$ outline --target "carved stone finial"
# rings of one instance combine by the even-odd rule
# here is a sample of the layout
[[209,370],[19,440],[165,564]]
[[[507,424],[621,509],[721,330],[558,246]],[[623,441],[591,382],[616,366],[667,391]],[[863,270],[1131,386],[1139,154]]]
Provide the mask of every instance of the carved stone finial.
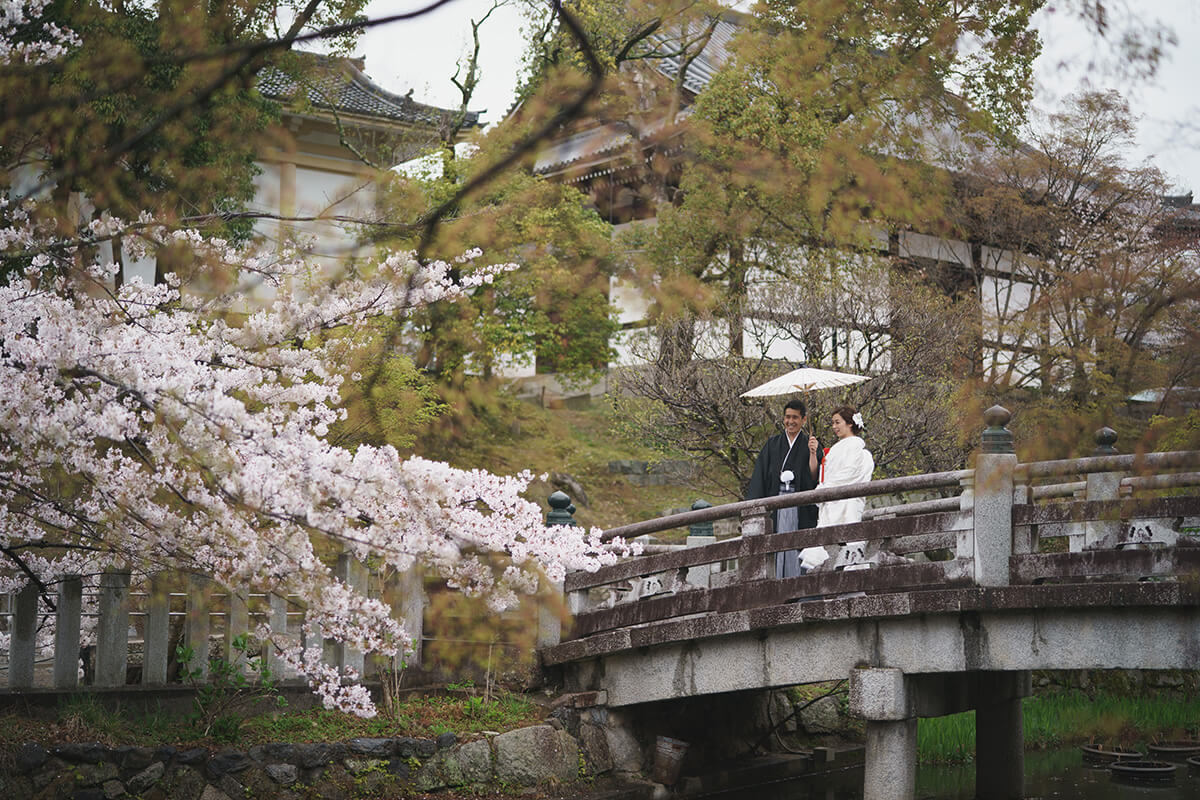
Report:
[[1013,453],[1013,438],[1011,432],[1007,430],[1006,426],[1011,419],[1011,412],[999,405],[995,405],[984,412],[984,420],[988,426],[982,434],[982,453],[1007,454]]
[[985,423],[990,427],[997,427],[1004,428],[1011,420],[1011,412],[999,405],[994,405],[986,410],[983,415]]
[[1117,450],[1114,446],[1118,438],[1117,432],[1109,427],[1105,426],[1096,431],[1094,436],[1094,440],[1097,446],[1095,451],[1096,455],[1116,454]]
[[[714,536],[714,527],[712,521],[690,524],[688,530],[689,536]],[[691,506],[691,510],[701,510],[711,508],[712,504],[702,499],[697,499]]]
[[573,517],[574,507],[568,495],[561,491],[554,491],[547,500],[552,510],[547,514],[546,522],[547,526],[559,525],[576,526],[577,524]]

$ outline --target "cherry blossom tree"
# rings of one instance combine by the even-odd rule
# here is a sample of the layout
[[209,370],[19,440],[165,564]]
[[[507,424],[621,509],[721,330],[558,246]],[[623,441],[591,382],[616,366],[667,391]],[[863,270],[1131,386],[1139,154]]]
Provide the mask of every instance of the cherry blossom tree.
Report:
[[[12,591],[32,581],[44,595],[63,576],[96,574],[108,568],[202,573],[223,584],[303,598],[307,642],[331,638],[368,653],[398,655],[411,645],[389,607],[340,581],[323,558],[340,551],[388,569],[431,568],[452,587],[504,609],[537,588],[540,579],[561,580],[568,569],[596,569],[626,551],[624,543],[601,544],[598,531],[545,527],[539,506],[521,497],[532,475],[500,476],[400,455],[392,446],[339,447],[326,440],[330,426],[342,416],[342,387],[361,376],[342,374],[363,337],[341,334],[384,314],[400,318],[423,306],[460,300],[513,266],[471,267],[476,250],[453,262],[420,263],[411,252],[381,252],[375,264],[329,282],[295,253],[260,253],[153,219],[121,220],[102,213],[83,230],[72,229],[29,197],[0,198],[0,251],[9,277],[0,290],[0,548],[4,563],[0,591]],[[45,0],[0,5],[0,65],[44,64],[59,58],[74,41],[71,33],[37,25]],[[319,649],[306,651],[265,627],[258,630],[331,706],[362,714],[374,713],[367,691],[321,663]],[[118,283],[114,241],[135,257],[170,252],[177,269],[162,284]]]

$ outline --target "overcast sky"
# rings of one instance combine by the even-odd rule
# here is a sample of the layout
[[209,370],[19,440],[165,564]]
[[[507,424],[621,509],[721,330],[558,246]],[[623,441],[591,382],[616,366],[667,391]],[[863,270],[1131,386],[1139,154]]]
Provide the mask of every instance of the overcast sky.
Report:
[[[1088,83],[1092,88],[1116,88],[1124,94],[1140,119],[1138,139],[1140,158],[1149,157],[1172,178],[1181,193],[1192,189],[1200,197],[1200,0],[1127,0],[1143,24],[1158,20],[1173,31],[1178,43],[1169,49],[1156,75],[1149,79],[1128,74],[1114,44],[1115,35],[1101,40],[1063,11],[1040,14],[1044,51],[1037,64],[1038,89],[1034,106],[1051,111],[1067,95]],[[366,57],[366,72],[385,89],[402,94],[412,89],[414,99],[443,107],[455,107],[460,97],[450,81],[457,60],[469,51],[470,19],[479,19],[492,6],[491,0],[456,0],[415,21],[386,25],[368,31],[359,42],[358,54]],[[512,102],[522,51],[522,17],[514,6],[497,9],[483,26],[481,40],[482,77],[471,109],[485,111],[484,122],[499,120]],[[412,0],[371,0],[366,13],[372,19],[412,10],[426,4]],[[1110,0],[1109,5],[1115,12],[1112,27],[1120,30],[1128,21],[1121,13],[1121,0]]]

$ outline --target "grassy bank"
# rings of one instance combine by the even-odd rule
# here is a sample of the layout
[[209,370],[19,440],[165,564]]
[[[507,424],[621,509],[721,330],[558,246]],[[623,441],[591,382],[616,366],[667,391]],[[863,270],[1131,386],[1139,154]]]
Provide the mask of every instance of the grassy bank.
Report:
[[[1025,698],[1023,702],[1024,737],[1026,749],[1041,749],[1093,741],[1114,744],[1141,745],[1149,741],[1192,737],[1200,725],[1200,698],[1185,699],[1165,693],[1158,697],[1140,697],[1103,693],[1090,697],[1080,691]],[[945,717],[921,719],[918,724],[918,758],[923,763],[957,763],[974,759],[975,713],[971,711]]]
[[433,738],[448,731],[463,739],[476,738],[483,730],[502,732],[542,722],[546,710],[521,695],[501,691],[489,701],[463,693],[408,698],[398,703],[395,714],[365,719],[338,712],[319,709],[296,710],[290,709],[242,717],[241,713],[229,715],[237,724],[207,726],[198,714],[171,714],[164,712],[138,714],[107,709],[90,695],[80,695],[62,703],[53,719],[36,718],[15,714],[0,716],[0,751],[10,750],[30,740],[49,746],[65,741],[95,741],[111,747],[123,745],[155,746],[165,744],[218,747],[231,745],[245,747],[266,742],[310,742],[343,741],[358,737],[398,737]]
[[[688,459],[687,453],[663,454],[625,434],[605,402],[599,401],[584,409],[545,409],[509,398],[499,398],[496,416],[481,422],[480,434],[426,442],[419,448],[420,454],[462,468],[483,468],[502,475],[529,469],[534,475],[562,473],[574,478],[586,493],[586,502],[568,490],[577,506],[575,517],[580,526],[607,528],[657,517],[673,510],[686,509],[698,498],[718,505],[741,498],[717,494],[689,485],[643,486],[632,483],[629,476],[609,472],[609,461],[632,460],[654,463],[667,459]],[[550,481],[535,480],[525,495],[547,509],[547,495],[562,487]],[[660,537],[666,540],[682,539],[684,530]]]

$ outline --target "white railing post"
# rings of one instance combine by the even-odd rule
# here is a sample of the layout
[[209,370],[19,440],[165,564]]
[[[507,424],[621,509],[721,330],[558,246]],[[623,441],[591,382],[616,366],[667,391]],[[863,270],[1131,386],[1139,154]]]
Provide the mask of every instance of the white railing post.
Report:
[[209,674],[209,657],[211,626],[210,610],[212,589],[209,577],[193,573],[188,575],[187,588],[187,601],[184,638],[185,644],[192,649],[191,658],[185,666],[191,672],[199,672],[198,679],[202,681],[207,679]]
[[[1120,498],[1120,485],[1122,476],[1121,472],[1097,472],[1086,475],[1086,500],[1091,501],[1116,500]],[[1088,549],[1094,547],[1106,540],[1115,543],[1119,537],[1122,525],[1119,519],[1099,521],[1089,521],[1084,524],[1082,547]],[[1117,451],[1114,445],[1118,437],[1116,431],[1104,426],[1093,436],[1096,446],[1094,456],[1116,455]]]
[[110,569],[101,574],[98,610],[99,615],[97,634],[95,684],[101,687],[114,687],[126,685],[128,658],[128,636],[130,615],[129,602],[130,571]]
[[168,651],[170,638],[170,581],[168,573],[160,572],[151,576],[148,589],[145,626],[144,630],[142,683],[148,685],[166,684],[167,680],[168,666],[170,655]]
[[239,670],[243,675],[248,673],[247,653],[239,653],[234,646],[234,640],[239,636],[249,632],[248,592],[245,588],[238,590],[226,588],[226,613],[223,645],[226,659],[231,664],[237,664]]
[[78,687],[79,671],[80,636],[82,605],[82,579],[77,576],[63,576],[58,584],[57,599],[53,680],[55,688],[72,689]]
[[[286,597],[271,592],[268,596],[269,612],[269,627],[272,639],[278,638],[284,640],[285,646],[292,642],[289,634],[287,609],[288,603]],[[266,641],[264,645],[266,663],[271,674],[276,680],[284,678],[284,662],[276,649],[276,645],[271,641]]]
[[1013,480],[1017,460],[1013,450],[1012,434],[1005,428],[1012,414],[997,404],[983,413],[988,426],[982,434],[982,447],[975,470],[974,495],[974,576],[976,584],[982,586],[1000,586],[1009,584],[1009,560],[1013,552],[1012,510],[1014,489]]
[[[367,569],[352,553],[344,552],[337,557],[336,577],[344,583],[352,590],[363,595],[367,594]],[[364,666],[364,652],[338,641],[335,646],[334,659],[339,672],[345,678],[348,670],[353,670],[360,680],[363,676]]]
[[413,652],[407,657],[406,666],[420,667],[422,660],[423,619],[425,602],[423,570],[415,563],[410,569],[394,576],[394,590],[396,599],[392,604],[393,609],[401,616],[403,629],[412,641]]
[[29,688],[33,686],[36,643],[36,636],[39,596],[38,587],[31,578],[24,587],[16,594],[13,609],[12,625],[9,654],[9,688]]

